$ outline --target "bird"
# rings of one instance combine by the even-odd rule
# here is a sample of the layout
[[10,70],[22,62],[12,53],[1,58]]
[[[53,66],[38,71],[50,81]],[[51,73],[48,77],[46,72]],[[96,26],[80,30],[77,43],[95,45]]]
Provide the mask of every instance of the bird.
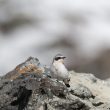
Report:
[[65,66],[64,64],[64,60],[66,57],[61,54],[57,54],[53,59],[53,61],[50,68],[51,70],[51,77],[55,79],[57,79],[57,81],[63,81],[66,86],[69,87],[70,87],[69,80],[70,82],[69,72]]

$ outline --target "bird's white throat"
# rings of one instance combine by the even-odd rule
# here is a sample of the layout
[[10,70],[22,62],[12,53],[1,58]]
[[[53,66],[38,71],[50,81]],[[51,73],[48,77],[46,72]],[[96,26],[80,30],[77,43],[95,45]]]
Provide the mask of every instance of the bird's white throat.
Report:
[[53,64],[53,65],[59,74],[63,75],[67,75],[68,73],[68,71],[63,63],[58,61],[55,61]]

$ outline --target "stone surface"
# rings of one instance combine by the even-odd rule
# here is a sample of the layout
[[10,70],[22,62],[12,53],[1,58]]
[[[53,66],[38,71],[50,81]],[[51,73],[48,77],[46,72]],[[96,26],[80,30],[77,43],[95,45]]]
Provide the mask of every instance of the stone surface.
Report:
[[110,108],[110,95],[109,97],[110,90],[109,81],[105,81],[98,79],[94,76],[92,74],[80,73],[75,73],[74,71],[70,71],[70,78],[71,76],[70,84],[71,88],[67,88],[63,83],[52,79],[49,74],[50,73],[49,68],[45,67],[43,67],[40,63],[38,59],[31,57],[30,57],[23,63],[17,66],[15,69],[8,73],[4,76],[0,78],[0,110],[51,110],[109,110]]

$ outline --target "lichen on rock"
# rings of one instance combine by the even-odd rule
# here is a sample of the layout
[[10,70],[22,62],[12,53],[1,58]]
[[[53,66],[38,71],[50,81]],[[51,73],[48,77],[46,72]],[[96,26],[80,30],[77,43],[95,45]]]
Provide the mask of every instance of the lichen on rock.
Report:
[[[109,101],[106,96],[103,92],[104,91],[103,89],[106,88],[109,93],[109,88],[107,88],[107,81],[106,84],[101,83],[103,82],[92,75],[90,74],[80,73],[70,72],[71,75],[70,88],[68,88],[61,82],[52,79],[49,75],[50,71],[51,72],[48,67],[42,66],[37,58],[30,57],[24,62],[16,67],[15,69],[8,73],[4,76],[0,78],[0,110],[25,110],[23,109],[30,110],[99,110],[97,109],[107,110]],[[102,94],[101,91],[100,86],[102,88]]]

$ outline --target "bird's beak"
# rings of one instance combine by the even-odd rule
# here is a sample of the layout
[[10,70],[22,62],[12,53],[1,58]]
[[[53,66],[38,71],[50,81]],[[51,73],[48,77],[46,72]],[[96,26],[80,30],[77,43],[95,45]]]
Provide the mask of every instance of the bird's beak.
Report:
[[64,59],[67,57],[62,57]]

